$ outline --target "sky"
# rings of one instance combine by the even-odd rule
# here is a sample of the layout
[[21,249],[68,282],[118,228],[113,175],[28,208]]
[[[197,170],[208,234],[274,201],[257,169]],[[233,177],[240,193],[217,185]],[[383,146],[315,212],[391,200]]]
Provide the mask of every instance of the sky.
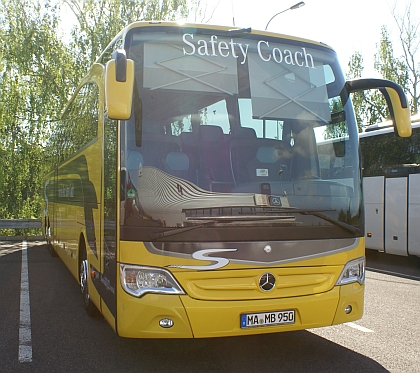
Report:
[[[374,55],[377,50],[376,46],[380,39],[381,26],[386,25],[391,35],[396,52],[395,57],[402,56],[402,51],[399,47],[398,30],[391,11],[392,7],[396,0],[305,0],[305,6],[294,10],[289,10],[275,17],[268,26],[269,31],[310,39],[330,45],[337,53],[343,70],[347,72],[347,65],[353,53],[358,51],[362,54],[364,70],[363,77],[379,77],[373,67]],[[208,24],[233,25],[233,18],[236,27],[249,27],[256,29],[264,30],[271,17],[277,13],[290,7],[299,2],[298,0],[229,0],[207,0],[207,10],[204,18],[205,22],[210,18]],[[420,0],[412,0],[412,14],[417,15],[417,21],[420,21]],[[411,0],[397,0],[397,14],[403,14],[406,4]]]
[[[374,58],[380,38],[381,29],[382,25],[386,25],[393,41],[395,57],[400,57],[403,51],[400,47],[398,29],[392,14],[392,7],[396,3],[396,14],[403,14],[407,4],[412,1],[412,13],[415,21],[420,22],[420,0],[305,0],[305,6],[294,10],[289,10],[275,17],[268,26],[269,31],[300,37],[324,43],[330,45],[337,53],[343,70],[347,73],[347,65],[352,55],[357,51],[362,54],[364,70],[362,77],[380,77],[374,70]],[[226,25],[264,30],[271,17],[277,13],[287,9],[300,1],[296,0],[201,0],[203,4],[207,4],[202,20],[209,24]],[[71,28],[74,18],[67,6],[64,4],[62,17],[66,20],[63,24],[63,28]]]

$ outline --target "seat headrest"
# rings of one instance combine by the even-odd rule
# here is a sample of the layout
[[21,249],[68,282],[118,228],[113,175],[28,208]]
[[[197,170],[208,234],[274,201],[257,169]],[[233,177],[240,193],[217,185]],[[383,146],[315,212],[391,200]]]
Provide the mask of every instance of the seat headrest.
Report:
[[180,137],[181,146],[187,146],[191,147],[192,146],[196,146],[196,141],[195,134],[192,132],[182,132],[179,137]]
[[257,151],[256,157],[259,162],[264,163],[275,163],[279,160],[279,156],[276,148],[272,147],[263,146],[258,148]]
[[255,130],[253,128],[245,127],[241,127],[237,126],[232,128],[232,134],[234,138],[243,139],[252,139],[257,137],[256,134]]
[[169,168],[173,171],[187,171],[189,168],[189,158],[185,153],[179,152],[169,152],[166,157],[165,161]]
[[205,142],[216,142],[220,141],[220,140],[223,135],[223,131],[221,127],[213,125],[203,125],[199,127],[199,137],[200,141]]

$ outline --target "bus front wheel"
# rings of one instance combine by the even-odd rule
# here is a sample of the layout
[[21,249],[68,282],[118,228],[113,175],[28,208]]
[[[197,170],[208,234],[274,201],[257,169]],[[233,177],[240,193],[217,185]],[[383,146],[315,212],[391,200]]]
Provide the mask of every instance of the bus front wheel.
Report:
[[87,256],[85,247],[82,247],[81,251],[82,257],[81,255],[80,270],[80,288],[83,296],[84,306],[86,311],[89,316],[94,317],[99,315],[99,311],[93,303],[90,298],[88,287],[88,277],[89,273]]

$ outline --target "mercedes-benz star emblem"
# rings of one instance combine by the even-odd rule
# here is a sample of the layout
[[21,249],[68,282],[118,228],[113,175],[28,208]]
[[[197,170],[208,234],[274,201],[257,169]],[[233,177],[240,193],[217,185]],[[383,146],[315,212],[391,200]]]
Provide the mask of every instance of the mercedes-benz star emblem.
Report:
[[275,276],[271,273],[264,273],[259,279],[259,284],[260,288],[264,291],[269,291],[273,289],[275,285],[276,281],[276,280]]

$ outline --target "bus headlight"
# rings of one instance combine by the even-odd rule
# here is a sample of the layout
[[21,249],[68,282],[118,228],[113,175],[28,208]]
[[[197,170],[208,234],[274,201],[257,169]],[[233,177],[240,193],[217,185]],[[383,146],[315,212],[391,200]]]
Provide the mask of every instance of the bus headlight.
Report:
[[360,258],[356,259],[349,262],[345,265],[343,270],[340,275],[335,285],[343,285],[351,283],[358,282],[359,284],[363,284],[365,279],[365,257]]
[[120,276],[121,284],[125,291],[131,295],[138,297],[145,295],[147,293],[170,294],[186,294],[169,271],[160,268],[148,267],[143,267],[131,265],[120,264]]

